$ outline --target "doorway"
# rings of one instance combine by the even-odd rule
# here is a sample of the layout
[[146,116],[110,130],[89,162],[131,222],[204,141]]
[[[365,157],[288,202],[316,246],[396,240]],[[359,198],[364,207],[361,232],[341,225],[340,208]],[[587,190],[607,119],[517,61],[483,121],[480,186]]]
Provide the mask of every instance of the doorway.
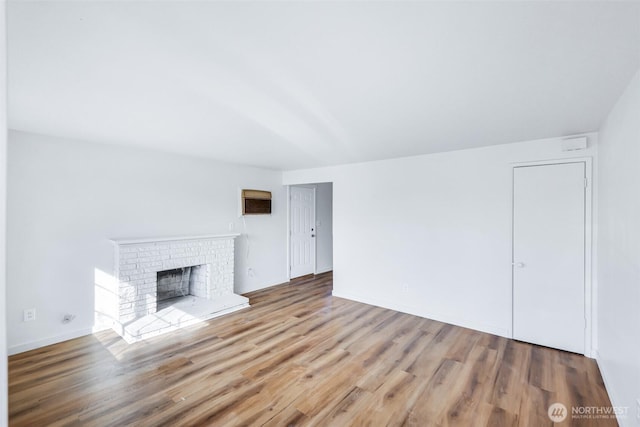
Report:
[[585,161],[566,162],[513,167],[513,254],[512,263],[513,285],[513,337],[518,340],[584,354],[587,324],[586,295],[585,289],[587,281],[587,215],[587,165]]
[[289,254],[288,258],[290,279],[312,274],[319,274],[333,270],[333,222],[332,215],[333,187],[332,183],[313,183],[315,184],[295,185],[289,187],[289,216],[288,239]]

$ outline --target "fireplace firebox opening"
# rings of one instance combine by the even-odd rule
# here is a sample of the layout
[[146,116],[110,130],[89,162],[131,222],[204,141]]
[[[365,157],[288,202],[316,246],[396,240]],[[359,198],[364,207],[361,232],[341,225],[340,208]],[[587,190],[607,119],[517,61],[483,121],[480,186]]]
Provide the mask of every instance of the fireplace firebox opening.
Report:
[[187,297],[192,296],[207,298],[207,284],[206,265],[197,265],[161,271],[157,272],[157,312]]

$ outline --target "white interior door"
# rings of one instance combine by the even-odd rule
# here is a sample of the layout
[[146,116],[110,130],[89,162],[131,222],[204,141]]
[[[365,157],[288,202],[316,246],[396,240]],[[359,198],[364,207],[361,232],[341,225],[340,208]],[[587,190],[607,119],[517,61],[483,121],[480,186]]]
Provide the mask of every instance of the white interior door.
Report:
[[585,318],[585,162],[514,167],[513,232],[513,330],[515,339],[584,354]]
[[315,190],[312,188],[300,187],[291,186],[290,191],[290,255],[291,253],[290,266],[291,269],[290,276],[292,278],[314,273],[315,269],[316,250],[315,239]]

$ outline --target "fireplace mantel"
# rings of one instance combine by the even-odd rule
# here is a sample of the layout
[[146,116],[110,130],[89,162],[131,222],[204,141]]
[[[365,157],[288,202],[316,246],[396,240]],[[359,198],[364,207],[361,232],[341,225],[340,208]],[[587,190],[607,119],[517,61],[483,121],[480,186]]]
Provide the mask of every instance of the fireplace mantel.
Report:
[[163,242],[176,241],[188,240],[219,239],[226,239],[239,237],[241,233],[230,233],[232,234],[214,235],[205,235],[183,236],[158,237],[152,238],[118,238],[110,239],[114,244],[119,245],[127,245],[145,243]]

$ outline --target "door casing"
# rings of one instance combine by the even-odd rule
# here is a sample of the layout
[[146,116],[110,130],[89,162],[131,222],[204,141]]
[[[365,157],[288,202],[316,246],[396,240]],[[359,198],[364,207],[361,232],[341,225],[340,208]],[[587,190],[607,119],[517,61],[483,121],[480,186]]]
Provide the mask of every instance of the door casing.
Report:
[[[291,270],[291,255],[292,257],[291,248],[291,229],[292,225],[291,214],[291,187],[302,187],[313,190],[313,208],[314,214],[313,223],[314,233],[317,237],[316,212],[316,193],[317,189],[315,185],[310,184],[308,185],[291,185],[287,186],[287,259],[287,277],[290,281],[292,277]],[[314,251],[313,262],[313,274],[316,274],[317,270],[317,248],[316,246],[317,238],[313,238]]]
[[[512,211],[511,216],[512,221],[511,228],[511,240],[512,244],[511,259],[507,262],[511,266],[514,254],[514,232],[513,234],[514,218],[514,168],[524,166],[538,166],[569,163],[584,163],[587,182],[585,190],[585,251],[584,274],[584,308],[585,319],[584,342],[585,356],[590,357],[596,357],[594,349],[595,340],[593,336],[593,326],[596,313],[594,312],[595,290],[592,283],[593,248],[593,197],[594,189],[592,159],[591,157],[579,157],[575,158],[568,158],[527,162],[516,162],[511,164],[511,183],[512,187],[511,198],[511,207]],[[514,335],[513,323],[514,319],[514,277],[512,268],[511,293],[511,326],[510,335],[512,339]]]

